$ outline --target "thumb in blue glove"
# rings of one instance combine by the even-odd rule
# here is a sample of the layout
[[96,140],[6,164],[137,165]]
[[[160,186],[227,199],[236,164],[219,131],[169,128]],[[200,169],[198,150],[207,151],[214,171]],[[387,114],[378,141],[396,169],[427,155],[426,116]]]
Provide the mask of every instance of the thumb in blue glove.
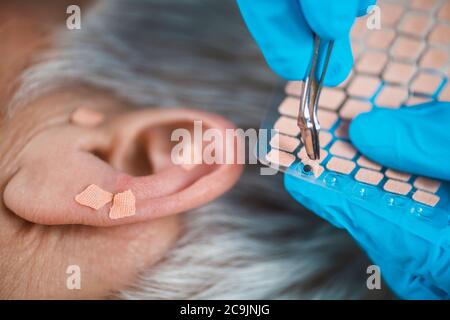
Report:
[[[289,80],[304,80],[312,56],[313,46],[313,33],[317,34],[323,40],[335,40],[334,46],[324,83],[328,86],[335,86],[345,80],[350,71],[353,64],[353,60],[349,36],[350,30],[357,16],[365,14],[368,6],[375,4],[375,0],[348,0],[344,1],[328,0],[238,0],[237,2],[245,22],[264,55],[270,67],[281,76]],[[326,48],[322,46],[319,58],[319,65],[317,77],[321,75]]]
[[[450,227],[447,214],[445,226],[440,229],[426,228],[429,234],[428,238],[419,235],[418,230],[405,227],[416,217],[395,207],[390,208],[376,200],[358,199],[346,193],[340,193],[286,174],[284,179],[286,189],[298,202],[338,227],[346,229],[381,269],[381,273],[387,283],[399,297],[411,299],[450,299]],[[354,119],[350,127],[350,137],[354,145],[369,158],[390,168],[445,180],[450,180],[450,131],[447,126],[450,121],[450,102],[437,102],[397,110],[383,109],[375,109]],[[446,183],[440,191],[444,197],[450,198],[450,189]]]

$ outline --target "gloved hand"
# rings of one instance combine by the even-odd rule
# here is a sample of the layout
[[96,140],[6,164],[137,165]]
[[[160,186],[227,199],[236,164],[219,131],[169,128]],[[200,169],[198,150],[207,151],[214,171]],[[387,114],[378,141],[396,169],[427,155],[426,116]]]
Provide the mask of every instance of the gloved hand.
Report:
[[[379,199],[372,201],[370,199],[358,200],[345,193],[339,193],[285,174],[285,188],[298,202],[338,227],[346,229],[365,251],[375,264],[380,267],[382,276],[394,292],[401,298],[414,299],[450,299],[450,207],[442,229],[422,230],[431,233],[428,240],[390,221],[389,216],[404,222],[418,217],[408,216],[408,212],[401,212],[380,203]],[[350,138],[356,147],[369,158],[390,168],[444,180],[450,180],[450,102],[435,102],[397,110],[387,109],[375,109],[368,113],[362,114],[354,119],[350,127]],[[450,187],[443,186],[446,198],[450,198]]]
[[[323,40],[335,40],[334,46],[324,83],[328,86],[334,86],[345,80],[352,67],[353,61],[349,33],[356,17],[366,14],[368,6],[373,5],[377,0],[347,0],[343,1],[329,0],[237,0],[238,4],[243,17],[249,29],[263,53],[270,67],[281,76],[289,80],[300,80],[304,79],[313,52],[313,31]],[[322,46],[319,58],[318,78],[321,74],[326,48]]]

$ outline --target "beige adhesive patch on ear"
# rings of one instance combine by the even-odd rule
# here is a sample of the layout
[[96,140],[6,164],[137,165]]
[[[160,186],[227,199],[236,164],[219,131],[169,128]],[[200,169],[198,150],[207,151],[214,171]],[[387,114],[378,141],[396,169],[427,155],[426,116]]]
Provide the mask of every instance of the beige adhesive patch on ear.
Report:
[[127,191],[120,193],[115,194],[113,200],[113,204],[109,212],[109,217],[112,219],[118,219],[127,217],[132,216],[136,214],[136,200],[134,195],[131,190],[127,190]]
[[180,165],[183,170],[187,171],[191,171],[198,165],[194,164],[183,164],[181,165]]
[[70,120],[73,124],[81,126],[90,127],[94,127],[99,125],[104,121],[105,115],[97,111],[87,108],[82,107],[75,110],[72,114]]
[[94,184],[91,184],[82,192],[75,197],[75,201],[81,205],[89,207],[93,209],[97,210],[101,208],[106,204],[112,201],[113,195]]

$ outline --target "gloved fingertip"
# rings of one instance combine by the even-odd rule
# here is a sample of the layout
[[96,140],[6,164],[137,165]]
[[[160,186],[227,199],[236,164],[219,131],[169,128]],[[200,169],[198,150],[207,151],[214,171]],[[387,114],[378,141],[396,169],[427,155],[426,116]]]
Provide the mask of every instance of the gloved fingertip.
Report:
[[299,4],[294,0],[279,0],[277,1],[267,0],[255,2],[250,0],[240,0],[238,3],[242,16],[254,39],[261,49],[266,60],[270,68],[281,77],[290,80],[300,80],[304,79],[308,65],[311,58],[312,50],[312,33],[304,18]]
[[436,125],[440,123],[448,123],[450,119],[450,104],[439,102],[433,102],[406,108],[394,109],[376,108],[369,112],[358,115],[350,124],[349,132],[350,140],[359,151],[372,160],[390,168],[415,174],[446,180],[450,180],[450,171],[443,169],[442,163],[447,163],[450,158],[450,149],[443,147],[448,145],[448,130],[446,125]]
[[405,162],[405,158],[410,158],[409,153],[416,148],[404,139],[405,136],[409,136],[409,125],[403,115],[409,110],[380,108],[375,108],[369,112],[360,114],[351,122],[349,130],[349,136],[352,143],[358,150],[368,158],[387,167],[403,171],[412,172],[410,167]]
[[305,18],[313,31],[322,38],[328,40],[338,39],[348,35],[358,12],[359,4],[359,0],[347,0],[343,1],[329,0],[324,0],[320,1],[314,0],[298,0],[302,8]]
[[[343,82],[348,76],[351,71],[353,64],[353,56],[350,43],[350,41],[347,36],[346,38],[335,41],[334,44],[324,80],[324,86],[336,86]],[[321,62],[320,67],[316,76],[319,78],[322,72],[325,60],[327,46],[323,46],[321,49]]]
[[349,133],[349,138],[354,146],[358,149],[361,153],[366,154],[366,149],[370,147],[367,145],[367,141],[370,141],[370,135],[367,131],[367,129],[370,117],[368,118],[365,113],[361,113],[355,118],[351,122],[349,128],[348,135]]
[[352,143],[358,150],[369,158],[374,159],[384,159],[386,156],[391,154],[393,150],[388,146],[384,146],[387,140],[383,133],[385,130],[383,129],[385,124],[388,120],[383,109],[375,109],[369,112],[360,114],[351,122],[349,130],[349,136]]
[[325,76],[324,81],[324,86],[328,86],[333,87],[337,86],[346,80],[351,70],[352,66],[352,62],[348,63],[348,60],[347,63],[340,61],[343,63],[339,64],[334,64],[330,65]]
[[350,139],[355,147],[363,154],[370,159],[384,165],[389,165],[399,163],[398,154],[398,145],[395,137],[391,129],[392,127],[392,118],[389,114],[394,110],[384,109],[373,109],[372,111],[358,115],[350,124],[349,133]]

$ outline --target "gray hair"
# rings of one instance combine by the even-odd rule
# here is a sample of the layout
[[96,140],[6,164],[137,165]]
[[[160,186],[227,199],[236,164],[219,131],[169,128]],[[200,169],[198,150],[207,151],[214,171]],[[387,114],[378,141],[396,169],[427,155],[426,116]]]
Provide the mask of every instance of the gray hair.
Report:
[[[134,103],[151,106],[193,106],[215,112],[230,118],[242,128],[257,128],[262,114],[278,81],[266,65],[241,20],[234,1],[220,0],[110,0],[98,2],[89,12],[83,12],[82,30],[62,31],[57,40],[57,48],[41,56],[35,65],[23,73],[22,86],[10,105],[11,113],[31,99],[51,90],[76,83],[83,83],[110,90]],[[264,177],[259,175],[257,166],[249,166],[238,185],[223,197],[203,207],[184,214],[185,232],[176,245],[160,263],[140,275],[139,279],[126,291],[119,293],[119,297],[131,299],[275,299],[280,298],[347,299],[388,297],[389,291],[369,291],[366,286],[366,269],[370,262],[344,231],[338,230],[306,210],[289,197],[283,188],[281,176]]]

